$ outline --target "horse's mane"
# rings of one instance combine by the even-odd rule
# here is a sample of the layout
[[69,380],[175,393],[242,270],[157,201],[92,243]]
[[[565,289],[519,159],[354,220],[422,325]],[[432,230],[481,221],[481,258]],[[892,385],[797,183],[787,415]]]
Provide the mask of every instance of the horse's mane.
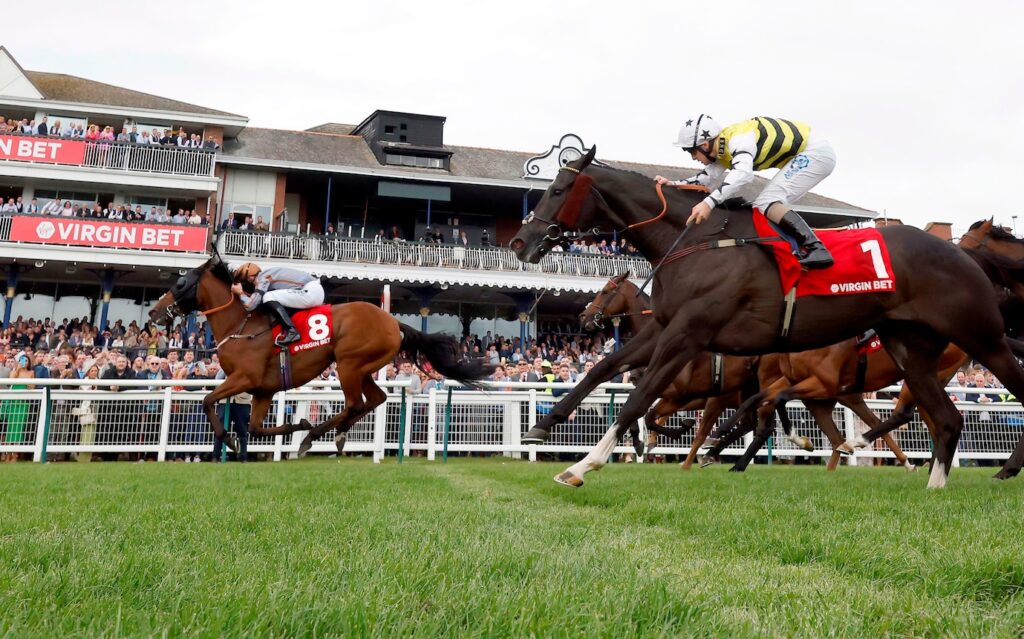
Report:
[[[1012,242],[1020,244],[1024,244],[1024,240],[1018,238],[1000,226],[993,224],[988,233],[989,236],[995,239]],[[987,220],[981,220],[972,224],[969,228],[969,230],[976,230],[982,226]]]
[[228,284],[233,283],[233,278],[225,263],[219,259],[217,260],[211,260],[208,268],[209,272],[222,281]]

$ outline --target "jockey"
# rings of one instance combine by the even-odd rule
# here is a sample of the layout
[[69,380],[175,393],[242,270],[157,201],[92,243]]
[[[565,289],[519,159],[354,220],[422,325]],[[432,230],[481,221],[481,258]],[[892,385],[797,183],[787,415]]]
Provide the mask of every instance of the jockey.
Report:
[[[247,311],[253,311],[260,305],[279,321],[283,329],[276,342],[279,346],[298,341],[301,337],[292,322],[289,314],[285,307],[296,309],[308,309],[324,303],[325,294],[319,278],[302,271],[287,267],[270,267],[263,269],[255,263],[248,262],[243,264],[235,271],[232,292],[239,296]],[[251,285],[251,292],[246,292]]]
[[801,265],[808,269],[827,268],[833,264],[833,257],[802,218],[790,209],[790,205],[832,173],[836,161],[834,151],[829,143],[812,135],[809,126],[800,122],[764,117],[758,117],[722,128],[708,115],[700,114],[684,121],[675,144],[688,151],[693,159],[705,165],[706,169],[689,179],[673,182],[661,176],[655,178],[660,184],[699,184],[714,189],[707,197],[693,208],[686,224],[699,223],[708,217],[712,209],[726,200],[738,196],[743,187],[754,179],[754,171],[777,167],[778,172],[751,204],[799,243],[798,259]]

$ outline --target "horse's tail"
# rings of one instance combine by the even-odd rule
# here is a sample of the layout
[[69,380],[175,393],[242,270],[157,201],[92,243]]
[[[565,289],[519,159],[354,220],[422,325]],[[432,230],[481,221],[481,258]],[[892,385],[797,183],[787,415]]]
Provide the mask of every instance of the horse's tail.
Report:
[[405,324],[399,323],[402,335],[401,349],[407,352],[412,359],[418,361],[420,355],[442,375],[476,389],[483,388],[475,381],[488,376],[487,367],[483,357],[463,359],[458,340],[452,336],[440,333],[434,334],[424,333]]

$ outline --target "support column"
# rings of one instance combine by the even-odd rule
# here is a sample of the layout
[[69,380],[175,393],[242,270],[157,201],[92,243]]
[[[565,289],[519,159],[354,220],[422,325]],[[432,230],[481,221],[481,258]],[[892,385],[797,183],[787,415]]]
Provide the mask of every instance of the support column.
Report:
[[101,308],[99,326],[101,332],[108,329],[108,321],[109,303],[112,295],[115,273],[114,269],[106,269],[103,273],[101,279]]
[[621,348],[620,328],[621,318],[615,317],[611,319],[613,326],[615,343],[614,350],[617,351]]
[[12,264],[7,267],[7,286],[5,294],[5,299],[2,328],[7,328],[9,325],[20,272],[19,264]]
[[[533,302],[532,295],[517,293],[510,296],[515,300],[518,313],[518,317],[520,325],[520,338],[522,351],[525,355],[529,328],[530,314],[528,313],[532,310]],[[524,196],[524,204],[525,202],[525,194]]]
[[416,294],[420,304],[420,308],[419,312],[421,317],[421,331],[426,332],[427,328],[428,318],[430,314],[430,305],[433,299],[439,292],[438,290],[428,287],[412,289],[415,294]]

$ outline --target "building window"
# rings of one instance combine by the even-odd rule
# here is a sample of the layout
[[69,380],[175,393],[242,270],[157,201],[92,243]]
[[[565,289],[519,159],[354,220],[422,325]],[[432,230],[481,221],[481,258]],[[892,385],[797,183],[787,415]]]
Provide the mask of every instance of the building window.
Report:
[[386,125],[384,131],[385,134],[394,134],[396,128],[392,125]]
[[385,155],[385,164],[425,168],[431,168],[444,169],[444,160],[440,158],[400,154],[389,153]]

